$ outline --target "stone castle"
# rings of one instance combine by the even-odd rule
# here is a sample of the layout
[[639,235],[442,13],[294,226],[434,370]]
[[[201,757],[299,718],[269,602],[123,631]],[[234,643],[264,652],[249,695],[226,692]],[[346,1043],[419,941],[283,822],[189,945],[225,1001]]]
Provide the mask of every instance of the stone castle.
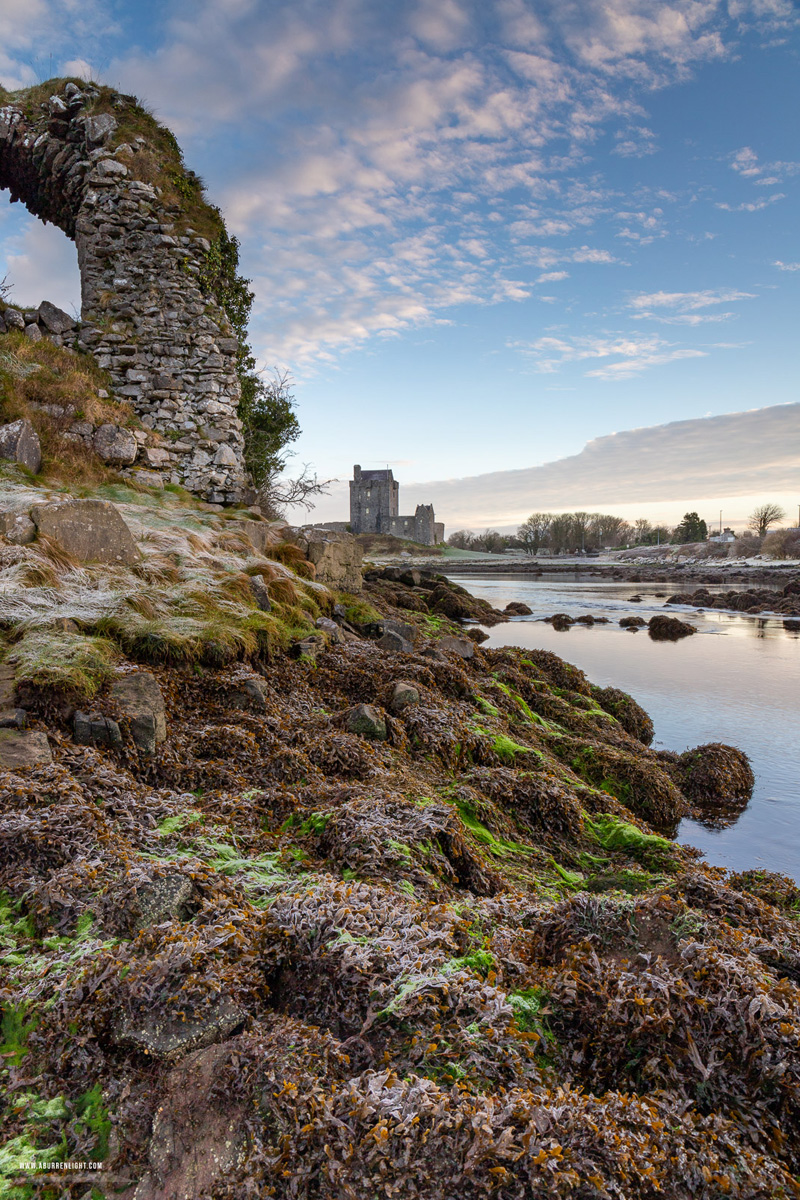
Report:
[[435,521],[433,505],[417,505],[414,515],[399,515],[399,485],[390,469],[363,471],[357,463],[354,467],[354,478],[350,482],[350,526],[353,533],[382,533],[428,545],[440,544],[444,539],[444,524]]

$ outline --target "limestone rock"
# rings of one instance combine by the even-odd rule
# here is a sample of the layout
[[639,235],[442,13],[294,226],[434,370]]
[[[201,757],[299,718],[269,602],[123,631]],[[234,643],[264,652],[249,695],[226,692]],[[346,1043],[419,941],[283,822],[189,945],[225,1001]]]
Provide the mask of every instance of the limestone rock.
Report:
[[21,708],[0,709],[0,728],[11,729],[24,729],[27,725],[27,713]]
[[12,308],[5,308],[3,315],[6,326],[8,330],[16,329],[21,331],[24,330],[26,322],[24,316],[19,310]]
[[440,650],[454,653],[466,660],[471,659],[474,655],[474,642],[465,638],[460,638],[452,636],[447,636],[437,639],[436,645]]
[[38,436],[31,423],[26,419],[20,419],[9,424],[0,427],[0,458],[16,462],[26,467],[35,474],[41,469],[41,449]]
[[227,996],[213,998],[207,1003],[205,1012],[192,1019],[182,1020],[180,1014],[166,1013],[156,1004],[146,1012],[121,1017],[115,1030],[115,1040],[118,1044],[132,1046],[162,1061],[175,1061],[191,1051],[210,1046],[227,1038],[245,1021],[246,1013]]
[[35,342],[42,340],[43,335],[37,323],[33,322],[25,326],[24,333],[29,340]]
[[409,653],[413,653],[414,645],[400,634],[392,630],[387,630],[378,640],[378,644],[382,649],[394,652]]
[[238,1050],[236,1038],[192,1053],[172,1069],[166,1080],[164,1096],[155,1113],[148,1153],[150,1170],[137,1184],[131,1200],[191,1200],[215,1190],[215,1183],[230,1182],[231,1174],[241,1160],[247,1142],[246,1127],[248,1112],[244,1102],[229,1094],[219,1095],[219,1078]]
[[6,663],[0,663],[0,709],[7,709],[15,707],[16,697],[16,688],[14,667],[10,664]]
[[316,628],[328,634],[335,644],[342,644],[345,640],[341,630],[335,621],[323,616],[316,620]]
[[109,502],[97,500],[71,499],[32,507],[31,515],[40,535],[48,536],[79,561],[131,565],[139,561],[140,556],[128,527],[117,509]]
[[138,451],[138,444],[132,432],[112,423],[108,423],[100,426],[94,434],[93,441],[94,450],[105,463],[119,466],[130,465],[135,461]]
[[102,113],[95,116],[86,117],[84,128],[87,143],[94,146],[99,146],[108,141],[116,128],[116,119],[110,114]]
[[250,588],[254,599],[259,609],[265,612],[270,612],[272,608],[268,588],[263,578],[260,575],[250,576]]
[[48,301],[44,301],[39,305],[38,312],[39,321],[51,334],[62,335],[75,328],[75,321],[70,315]]
[[414,684],[402,680],[396,682],[393,686],[391,695],[390,706],[393,713],[400,713],[405,709],[420,702],[420,692]]
[[31,543],[36,537],[36,527],[27,512],[22,510],[10,510],[0,514],[0,533],[11,543],[17,545],[25,545]]
[[307,558],[316,567],[316,579],[334,589],[354,593],[360,592],[362,588],[362,575],[361,570],[362,554],[356,539],[349,533],[304,527],[295,534],[295,540]]
[[172,872],[163,876],[159,876],[137,888],[135,898],[134,931],[139,931],[151,925],[157,925],[172,919],[185,919],[188,915],[188,906],[194,892],[194,886],[191,878],[178,872]]
[[111,687],[110,697],[117,705],[121,714],[129,720],[132,737],[138,748],[148,755],[154,753],[156,746],[166,739],[166,723],[164,699],[158,681],[150,672],[137,671],[118,678]]
[[367,704],[361,704],[347,711],[345,715],[345,726],[349,732],[359,735],[372,740],[385,740],[387,736],[387,730],[386,723],[377,707]]
[[0,728],[0,767],[11,769],[52,763],[52,755],[46,733],[38,731],[19,731],[14,729]]
[[247,675],[241,674],[233,679],[231,688],[226,692],[226,700],[230,707],[246,711],[266,711],[266,685],[263,679],[256,675]]
[[97,712],[88,714],[76,710],[73,719],[73,737],[75,742],[80,745],[86,745],[118,747],[122,745],[121,733],[117,722]]
[[277,545],[286,540],[286,531],[288,527],[282,522],[273,522],[244,519],[226,522],[225,530],[233,530],[243,535],[251,542],[255,549],[261,553],[269,546]]

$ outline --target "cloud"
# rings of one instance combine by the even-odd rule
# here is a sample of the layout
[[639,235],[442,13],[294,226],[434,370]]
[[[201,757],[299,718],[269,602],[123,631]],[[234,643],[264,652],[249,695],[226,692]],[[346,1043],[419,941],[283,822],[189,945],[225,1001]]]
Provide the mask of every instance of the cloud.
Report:
[[779,260],[772,265],[783,271],[789,271],[791,272],[800,271],[800,262],[789,263],[785,263]]
[[517,523],[533,510],[589,508],[615,504],[681,501],[687,498],[709,498],[775,493],[795,489],[800,448],[800,404],[795,403],[638,429],[608,435],[590,441],[579,454],[531,468],[414,485],[414,492],[435,505],[437,516],[451,527]]
[[719,209],[731,212],[754,212],[761,211],[772,204],[786,198],[784,193],[776,193],[766,199],[750,202],[745,202],[735,205],[725,202],[717,202],[715,206]]
[[667,324],[695,326],[705,323],[717,323],[730,319],[737,314],[730,312],[713,312],[701,311],[720,304],[726,304],[745,299],[756,298],[755,294],[734,290],[721,289],[679,293],[657,292],[635,296],[627,306],[635,311],[635,319],[648,319]]
[[542,274],[537,278],[536,283],[555,282],[561,281],[569,277],[569,272],[561,270],[563,271],[558,271],[546,272]]
[[11,231],[4,234],[0,254],[0,277],[7,273],[12,288],[11,301],[17,304],[35,307],[46,298],[68,312],[78,314],[80,310],[80,284],[76,248],[61,230],[51,224],[46,225],[23,212],[9,214]]
[[602,360],[601,365],[584,372],[585,376],[607,380],[621,380],[637,375],[650,368],[689,358],[706,357],[707,351],[696,348],[678,346],[655,335],[645,337],[615,335],[562,338],[548,335],[531,342],[510,342],[510,346],[533,360],[538,371],[549,374],[557,371],[565,364],[573,362],[588,364],[594,360]]

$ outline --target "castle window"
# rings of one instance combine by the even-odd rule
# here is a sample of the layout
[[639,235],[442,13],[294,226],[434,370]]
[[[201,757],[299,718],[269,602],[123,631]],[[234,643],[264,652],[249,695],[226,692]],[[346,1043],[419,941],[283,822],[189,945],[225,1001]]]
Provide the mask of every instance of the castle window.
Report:
[[371,512],[370,511],[369,507],[366,507],[365,512],[367,515]]

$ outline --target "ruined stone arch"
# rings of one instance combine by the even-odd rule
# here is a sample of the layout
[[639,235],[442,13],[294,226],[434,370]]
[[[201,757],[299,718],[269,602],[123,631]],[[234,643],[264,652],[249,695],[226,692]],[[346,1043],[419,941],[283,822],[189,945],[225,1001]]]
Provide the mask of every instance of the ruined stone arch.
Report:
[[211,243],[203,234],[224,230],[219,213],[204,203],[196,178],[184,169],[175,139],[140,108],[134,99],[97,86],[58,80],[21,92],[0,94],[0,190],[7,189],[39,219],[59,226],[76,244],[81,282],[81,322],[76,339],[111,375],[116,396],[130,403],[146,427],[164,434],[163,448],[151,455],[149,466],[193,492],[220,503],[240,500],[246,484],[241,426],[236,413],[241,391],[235,367],[239,345],[229,320],[203,281]]

